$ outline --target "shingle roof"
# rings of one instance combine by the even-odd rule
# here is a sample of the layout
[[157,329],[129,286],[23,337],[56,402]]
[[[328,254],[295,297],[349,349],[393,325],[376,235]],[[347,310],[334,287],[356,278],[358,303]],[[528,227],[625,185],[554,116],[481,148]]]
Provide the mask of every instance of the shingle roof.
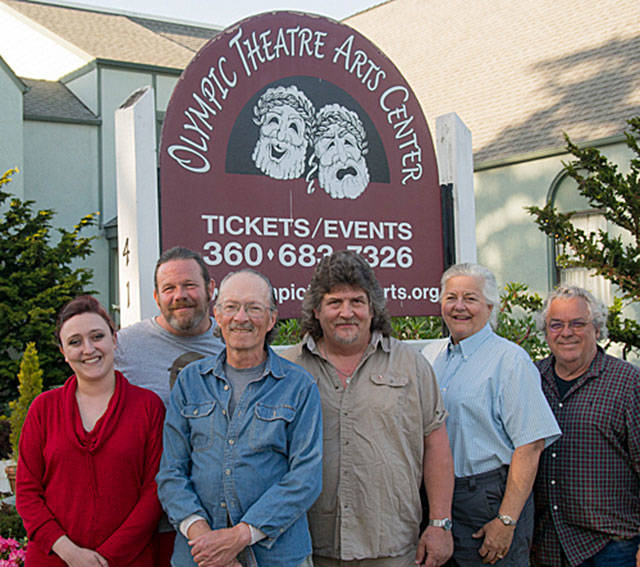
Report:
[[621,134],[626,125],[625,120],[640,113],[640,2],[636,0],[600,0],[596,2],[582,2],[575,0],[508,0],[477,1],[459,0],[394,0],[349,18],[344,21],[372,40],[400,69],[420,100],[432,130],[438,115],[455,111],[472,131],[475,162],[482,163],[563,146],[562,132],[566,131],[576,141],[592,141]]
[[218,30],[204,26],[193,26],[134,16],[46,4],[24,0],[0,0],[7,5],[51,31],[65,40],[97,58],[181,69],[185,68],[194,55]]
[[96,122],[97,118],[69,89],[59,82],[23,78],[21,79],[30,89],[24,94],[23,111],[25,117],[30,118],[56,120],[65,120],[83,122]]

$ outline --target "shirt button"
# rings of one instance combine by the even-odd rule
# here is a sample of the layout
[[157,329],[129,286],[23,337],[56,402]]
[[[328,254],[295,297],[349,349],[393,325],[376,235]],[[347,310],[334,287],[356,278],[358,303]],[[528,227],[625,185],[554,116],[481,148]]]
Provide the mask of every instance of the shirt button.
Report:
[[221,502],[220,506],[223,508],[226,508],[226,502]]
[[226,410],[223,409],[222,412],[222,414],[226,416],[227,413]]
[[225,385],[224,388],[225,391],[229,390],[229,385]]
[[556,481],[552,479],[550,482],[551,485],[555,485],[556,483]]
[[225,468],[225,475],[229,476],[231,474],[231,470],[227,468],[226,470]]
[[553,508],[554,511],[557,511],[558,510],[558,506],[556,505],[554,505]]
[[193,415],[196,416],[198,415],[198,409],[194,409],[193,411]]
[[554,451],[551,455],[552,458],[556,458],[556,454]]
[[234,440],[233,439],[229,439],[228,441],[229,445],[233,445],[234,444]]
[[561,401],[558,405],[559,408],[562,408],[563,407],[563,403]]

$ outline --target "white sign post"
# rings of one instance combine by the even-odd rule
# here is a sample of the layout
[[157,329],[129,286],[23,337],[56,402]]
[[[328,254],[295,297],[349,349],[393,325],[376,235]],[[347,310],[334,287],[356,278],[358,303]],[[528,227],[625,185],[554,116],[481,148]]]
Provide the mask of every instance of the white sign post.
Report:
[[436,117],[436,150],[440,185],[451,184],[453,189],[455,240],[456,262],[477,262],[475,203],[475,199],[473,183],[473,158],[471,133],[455,112]]
[[158,310],[153,298],[153,272],[159,253],[159,237],[156,140],[156,118],[153,88],[145,87],[134,92],[115,112],[115,125],[117,193],[120,325],[124,327],[155,314]]

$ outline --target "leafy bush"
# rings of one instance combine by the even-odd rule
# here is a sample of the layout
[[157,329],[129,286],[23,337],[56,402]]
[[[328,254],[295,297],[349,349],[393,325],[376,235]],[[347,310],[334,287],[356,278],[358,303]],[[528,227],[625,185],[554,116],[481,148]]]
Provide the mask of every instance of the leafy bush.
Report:
[[42,379],[43,372],[40,368],[38,356],[34,342],[28,343],[20,365],[20,370],[18,374],[19,388],[19,395],[18,399],[10,402],[11,414],[9,419],[11,426],[11,431],[10,438],[12,453],[12,458],[17,461],[18,455],[18,447],[21,430],[29,408],[34,399],[41,393],[43,384]]
[[21,540],[26,537],[26,531],[22,521],[15,507],[3,502],[0,505],[0,536],[3,538],[12,538],[16,540]]
[[625,175],[619,172],[618,167],[593,147],[579,148],[565,135],[568,151],[577,159],[563,165],[567,174],[577,182],[579,193],[586,198],[593,209],[600,211],[610,225],[619,228],[623,235],[613,236],[611,231],[586,232],[573,225],[571,218],[574,212],[561,213],[549,203],[544,208],[526,207],[541,231],[553,238],[565,251],[555,259],[560,267],[580,267],[591,269],[617,286],[617,292],[620,296],[611,307],[607,324],[610,340],[623,344],[623,358],[633,351],[640,352],[640,324],[633,319],[622,317],[621,312],[625,305],[640,304],[640,194],[640,115],[629,120],[630,131],[625,133],[626,144],[635,156],[630,161],[629,172]]
[[93,237],[80,236],[81,231],[95,223],[93,215],[87,215],[71,230],[51,228],[54,213],[51,209],[33,210],[33,201],[24,201],[3,190],[17,170],[9,170],[0,179],[0,413],[6,412],[7,402],[17,397],[17,376],[20,356],[29,341],[37,343],[42,366],[47,369],[44,386],[59,385],[68,377],[68,370],[53,338],[57,311],[69,300],[82,293],[87,293],[93,275],[89,269],[71,267],[76,260],[85,258],[92,253],[91,241]]
[[0,460],[8,459],[11,455],[11,451],[10,436],[11,426],[9,420],[4,416],[0,416]]

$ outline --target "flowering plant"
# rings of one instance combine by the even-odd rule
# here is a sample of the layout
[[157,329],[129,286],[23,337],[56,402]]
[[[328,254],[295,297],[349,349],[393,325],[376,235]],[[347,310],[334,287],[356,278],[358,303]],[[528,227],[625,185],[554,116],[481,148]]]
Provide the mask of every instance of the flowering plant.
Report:
[[0,536],[0,567],[23,567],[25,562],[27,541],[25,537],[21,542],[11,538],[5,538]]

